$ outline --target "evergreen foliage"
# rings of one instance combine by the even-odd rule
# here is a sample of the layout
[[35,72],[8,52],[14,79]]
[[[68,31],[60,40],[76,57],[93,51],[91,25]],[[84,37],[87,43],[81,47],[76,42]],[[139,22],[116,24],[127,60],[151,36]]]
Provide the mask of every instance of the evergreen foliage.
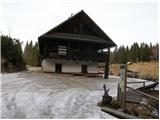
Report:
[[156,45],[153,46],[150,42],[150,45],[149,45],[145,43],[141,43],[139,46],[139,44],[135,42],[130,48],[128,46],[124,47],[125,46],[120,46],[119,48],[115,48],[113,52],[111,52],[111,56],[110,59],[111,63],[120,63],[135,62],[145,61],[158,60],[159,56],[159,53],[156,51],[159,51],[159,46],[158,42]]
[[40,64],[40,58],[38,46],[38,45],[37,41],[34,46],[31,40],[29,44],[27,40],[27,42],[25,46],[23,57],[26,64],[28,65],[35,66],[39,66]]
[[8,36],[2,35],[1,36],[1,55],[2,59],[1,63],[2,67],[0,68],[2,68],[2,72],[11,72],[23,70],[25,69],[25,64],[22,57],[22,49],[20,41],[18,39],[14,39]]

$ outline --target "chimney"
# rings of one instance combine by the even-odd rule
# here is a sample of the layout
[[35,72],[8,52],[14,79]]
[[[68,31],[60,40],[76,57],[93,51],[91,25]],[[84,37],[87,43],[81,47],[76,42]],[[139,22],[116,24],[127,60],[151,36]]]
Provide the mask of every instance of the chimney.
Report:
[[68,17],[68,19],[72,17],[73,15],[73,13],[70,14],[72,15]]

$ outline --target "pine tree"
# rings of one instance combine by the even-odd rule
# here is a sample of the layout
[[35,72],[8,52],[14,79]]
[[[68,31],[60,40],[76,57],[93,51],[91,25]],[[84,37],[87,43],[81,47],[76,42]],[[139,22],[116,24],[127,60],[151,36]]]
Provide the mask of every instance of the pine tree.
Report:
[[127,45],[125,52],[126,50],[126,60],[128,63],[129,59],[129,55],[130,57],[129,52],[129,47]]
[[149,59],[152,60],[153,60],[153,53],[152,48],[153,50],[152,43],[150,43],[149,50]]
[[5,61],[2,65],[2,71],[16,71],[23,70],[25,69],[25,65],[22,57],[22,49],[21,44],[19,40],[20,39],[14,39],[8,36],[2,35],[1,36],[1,56]]
[[141,62],[144,61],[144,43],[141,43],[140,46],[140,60]]
[[114,62],[118,62],[118,51],[117,46],[114,51]]
[[119,49],[119,54],[118,52],[119,56],[118,54],[119,58],[119,63],[126,63],[127,61],[126,51],[124,46],[121,46]]
[[32,41],[32,39],[29,44],[28,53],[28,64],[31,65],[32,65],[33,61],[33,52],[32,47],[33,49]]
[[131,46],[130,51],[130,55],[131,59],[130,57],[131,61],[133,61],[138,62],[139,60],[139,47],[138,43],[135,43]]
[[34,48],[33,46],[34,56],[34,64],[32,65],[37,66],[40,64],[40,60],[39,55],[40,57],[38,47],[38,43],[36,41]]
[[27,43],[26,43],[23,55],[23,58],[26,64],[28,64],[28,51],[29,45],[27,40]]
[[30,41],[29,45],[27,41],[24,52],[24,55],[23,55],[26,62],[26,64],[33,66],[37,66],[40,65],[40,58],[38,46],[38,45],[37,41],[34,46],[32,43],[32,41]]
[[144,49],[144,55],[145,53],[144,57],[145,55],[144,61],[149,61],[150,59],[150,50],[148,45],[146,43]]
[[158,60],[159,56],[159,44],[153,45],[150,43],[149,45],[146,43],[142,42],[140,45],[137,43],[133,43],[135,44],[131,45],[130,50],[128,46],[124,47],[125,46],[120,46],[119,48],[115,48],[113,52],[111,53],[112,55],[112,63],[125,63],[129,61],[136,62],[142,61],[143,63],[143,61]]

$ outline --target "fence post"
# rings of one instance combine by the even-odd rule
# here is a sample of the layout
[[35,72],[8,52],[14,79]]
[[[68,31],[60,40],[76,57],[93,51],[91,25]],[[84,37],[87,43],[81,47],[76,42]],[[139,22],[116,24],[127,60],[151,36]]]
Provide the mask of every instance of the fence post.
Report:
[[127,65],[125,64],[121,64],[120,67],[120,79],[121,77],[120,86],[121,91],[120,89],[121,92],[120,94],[120,98],[121,108],[123,112],[124,112],[126,105],[126,90],[127,76]]
[[145,87],[145,80],[143,83],[143,87]]

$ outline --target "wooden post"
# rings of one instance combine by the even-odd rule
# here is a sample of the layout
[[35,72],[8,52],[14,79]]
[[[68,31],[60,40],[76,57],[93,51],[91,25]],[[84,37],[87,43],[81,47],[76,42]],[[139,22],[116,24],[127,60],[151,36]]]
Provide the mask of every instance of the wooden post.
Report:
[[78,45],[78,59],[80,59],[80,42]]
[[108,79],[109,73],[109,65],[110,53],[110,48],[108,48],[108,53],[107,51],[106,57],[105,68],[104,79]]
[[127,65],[125,64],[121,64],[120,67],[120,79],[121,77],[120,86],[120,90],[121,88],[120,92],[121,90],[120,99],[121,106],[123,113],[124,111],[126,106],[125,102],[126,104],[126,90],[127,76]]
[[145,81],[143,81],[143,87],[145,87]]
[[120,84],[118,82],[117,94],[117,101],[120,102],[120,92],[121,94],[120,89]]

